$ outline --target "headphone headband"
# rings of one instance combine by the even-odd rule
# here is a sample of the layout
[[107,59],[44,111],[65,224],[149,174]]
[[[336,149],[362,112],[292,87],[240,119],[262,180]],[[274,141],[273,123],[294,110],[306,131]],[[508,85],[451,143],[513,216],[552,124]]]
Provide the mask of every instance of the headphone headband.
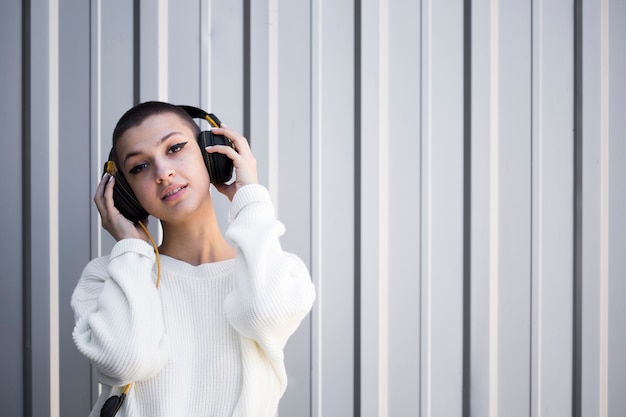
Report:
[[191,118],[198,119],[203,119],[207,120],[212,127],[220,127],[221,121],[213,114],[196,107],[187,105],[178,105],[188,113]]

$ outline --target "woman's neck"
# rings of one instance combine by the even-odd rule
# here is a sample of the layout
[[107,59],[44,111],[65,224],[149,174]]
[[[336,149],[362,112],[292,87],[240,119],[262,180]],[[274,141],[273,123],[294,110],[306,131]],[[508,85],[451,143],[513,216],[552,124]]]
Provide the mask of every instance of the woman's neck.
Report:
[[235,249],[227,243],[220,229],[214,214],[203,217],[202,221],[195,221],[191,220],[174,224],[162,223],[163,229],[163,241],[158,251],[163,254],[188,263],[192,265],[197,265],[221,261],[234,258],[235,254]]

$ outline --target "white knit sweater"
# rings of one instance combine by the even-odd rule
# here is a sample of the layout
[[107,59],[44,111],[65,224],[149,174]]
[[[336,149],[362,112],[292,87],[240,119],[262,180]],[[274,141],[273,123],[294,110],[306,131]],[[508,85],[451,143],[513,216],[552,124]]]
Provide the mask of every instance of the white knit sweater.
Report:
[[285,228],[276,218],[266,189],[258,185],[248,185],[237,191],[231,206],[230,223],[225,236],[236,249],[236,259],[196,266],[161,255],[161,287],[155,288],[156,271],[154,250],[142,240],[126,239],[116,243],[110,254],[93,260],[86,266],[71,299],[76,319],[73,336],[78,349],[98,368],[102,392],[90,415],[98,416],[105,400],[112,395],[119,395],[127,383],[134,383],[117,417],[200,417],[273,417],[287,383],[283,357],[284,344],[311,308],[315,295],[307,268],[299,258],[282,250],[278,240]]

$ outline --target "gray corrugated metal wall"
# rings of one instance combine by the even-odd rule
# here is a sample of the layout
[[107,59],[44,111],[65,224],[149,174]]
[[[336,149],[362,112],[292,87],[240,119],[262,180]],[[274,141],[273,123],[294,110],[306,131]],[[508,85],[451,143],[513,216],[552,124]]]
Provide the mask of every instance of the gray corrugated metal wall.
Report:
[[[0,314],[3,416],[85,416],[97,391],[96,377],[70,341],[73,319],[68,300],[82,268],[90,258],[109,250],[113,241],[100,230],[92,198],[116,118],[135,102],[156,98],[208,108],[249,137],[260,166],[260,180],[268,186],[288,231],[283,245],[302,256],[310,266],[318,291],[317,306],[286,348],[290,384],[280,409],[281,416],[621,416],[626,410],[626,329],[622,299],[626,296],[626,181],[626,3],[618,0],[505,2],[496,0],[432,1],[356,0],[265,1],[27,0],[0,5],[3,150],[0,161],[5,173],[3,182]],[[218,209],[225,215],[227,203],[221,199]]]

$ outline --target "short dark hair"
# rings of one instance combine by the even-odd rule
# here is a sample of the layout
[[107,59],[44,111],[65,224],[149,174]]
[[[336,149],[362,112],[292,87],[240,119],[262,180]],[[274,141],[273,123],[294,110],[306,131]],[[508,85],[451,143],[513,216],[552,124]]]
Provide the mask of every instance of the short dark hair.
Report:
[[196,137],[200,132],[200,128],[193,120],[186,110],[179,106],[161,101],[148,101],[139,104],[133,107],[123,114],[115,126],[112,136],[112,156],[116,159],[116,145],[121,136],[131,128],[139,126],[149,117],[161,114],[170,113],[179,117],[184,123],[188,125]]

